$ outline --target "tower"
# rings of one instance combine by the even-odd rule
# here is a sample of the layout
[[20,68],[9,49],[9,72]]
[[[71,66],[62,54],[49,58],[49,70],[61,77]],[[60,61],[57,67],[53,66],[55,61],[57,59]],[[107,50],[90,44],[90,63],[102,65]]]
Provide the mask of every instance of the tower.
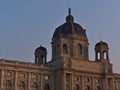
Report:
[[95,46],[95,61],[99,61],[102,62],[104,69],[104,73],[112,73],[113,72],[112,67],[112,65],[109,60],[109,51],[108,44],[105,42],[102,41],[98,42]]
[[108,49],[109,51],[108,44],[105,42],[102,41],[98,42],[95,46],[95,60],[98,61],[99,60],[105,62],[109,62],[109,53]]
[[73,58],[79,60],[89,60],[88,57],[88,41],[86,33],[86,32],[85,28],[84,30],[82,26],[74,22],[74,18],[71,14],[71,9],[69,9],[68,12],[68,16],[66,18],[66,22],[58,27],[55,31],[52,38],[52,60],[55,60],[61,58]]
[[41,47],[38,47],[35,51],[34,56],[35,54],[35,63],[38,64],[42,64],[46,63],[47,55],[47,51],[45,47],[39,46]]

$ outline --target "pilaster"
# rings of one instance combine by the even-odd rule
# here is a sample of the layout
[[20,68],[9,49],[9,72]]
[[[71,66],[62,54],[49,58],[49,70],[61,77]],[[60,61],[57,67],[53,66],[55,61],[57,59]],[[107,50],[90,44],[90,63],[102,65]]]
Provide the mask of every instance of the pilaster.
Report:
[[31,73],[29,71],[28,73],[28,90],[30,90],[30,86],[31,88],[30,83]]
[[82,90],[84,90],[84,85],[85,87],[84,82],[84,76],[82,76]]
[[93,75],[92,78],[92,90],[95,90],[95,83],[94,80],[95,82]]
[[4,70],[2,68],[1,73],[1,89],[5,88],[4,87]]
[[74,90],[73,78],[73,74],[71,74],[71,90]]
[[40,81],[41,79],[40,84],[40,90],[45,90],[43,89],[44,85],[44,76],[42,72],[40,76],[41,76],[41,77]]
[[15,75],[15,90],[19,90],[17,89],[18,85],[18,72],[16,70]]
[[61,83],[62,87],[61,85],[62,89],[62,90],[66,90],[66,73],[63,72],[63,75],[61,72],[62,76],[62,80],[61,78],[62,82],[61,80],[62,85]]
[[108,90],[108,88],[107,84],[108,86],[106,78],[103,78],[103,79],[102,83],[103,81],[102,85],[103,83],[102,87],[103,85],[103,90]]

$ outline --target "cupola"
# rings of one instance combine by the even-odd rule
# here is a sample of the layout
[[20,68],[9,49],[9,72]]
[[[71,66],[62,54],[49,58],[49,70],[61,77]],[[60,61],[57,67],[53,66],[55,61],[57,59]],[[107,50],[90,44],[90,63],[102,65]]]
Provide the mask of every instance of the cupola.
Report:
[[41,46],[39,47],[35,50],[34,56],[35,54],[35,63],[37,64],[41,64],[46,63],[47,55],[47,49],[44,47]]
[[66,22],[59,26],[58,26],[54,32],[52,39],[52,60],[56,60],[54,59],[64,57],[69,58],[75,58],[81,60],[81,59],[88,60],[88,41],[86,33],[86,30],[79,24],[74,21],[74,18],[71,13],[71,9],[68,10],[68,15],[66,17]]
[[102,40],[96,44],[95,47],[95,60],[98,60],[96,61],[101,60],[99,61],[105,60],[109,60],[109,53],[108,49],[109,51],[108,45],[105,41],[104,43]]

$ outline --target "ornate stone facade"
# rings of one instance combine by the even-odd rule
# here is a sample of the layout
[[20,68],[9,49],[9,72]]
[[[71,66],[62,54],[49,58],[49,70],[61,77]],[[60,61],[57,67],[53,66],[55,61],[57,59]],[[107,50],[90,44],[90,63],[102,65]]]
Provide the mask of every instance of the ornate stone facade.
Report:
[[95,60],[89,60],[89,52],[88,54],[89,46],[88,39],[86,34],[86,30],[84,29],[78,24],[74,22],[74,18],[71,14],[71,10],[69,8],[69,13],[67,17],[66,18],[66,22],[58,27],[55,31],[53,35],[51,44],[52,46],[52,60],[48,62],[47,61],[47,52],[46,48],[41,46],[36,49],[34,55],[35,53],[35,63],[31,63],[16,61],[0,59],[0,90],[120,90],[120,74],[117,74],[113,72],[112,68],[112,64],[110,63],[109,54],[109,49],[108,44],[102,41],[98,42],[95,46]]

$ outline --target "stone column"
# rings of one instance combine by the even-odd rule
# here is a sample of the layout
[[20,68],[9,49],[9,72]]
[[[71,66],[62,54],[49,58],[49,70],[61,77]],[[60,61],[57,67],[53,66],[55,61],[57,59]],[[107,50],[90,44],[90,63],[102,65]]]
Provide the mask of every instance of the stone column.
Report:
[[105,77],[103,80],[103,90],[108,90],[108,86],[107,79]]
[[92,75],[92,90],[95,90],[95,86],[94,77]]
[[113,82],[112,78],[108,78],[107,82],[108,80],[108,88],[109,90],[113,90],[113,83],[111,82]]
[[42,72],[41,74],[40,77],[41,75],[40,86],[40,90],[45,90],[43,88],[44,84],[42,83],[44,83],[43,79],[44,79]]
[[113,77],[111,83],[112,85],[111,84],[112,90],[113,90]]
[[65,73],[61,71],[61,76],[60,74],[61,78],[61,90],[66,90],[66,73]]
[[73,74],[71,74],[71,90],[74,90],[73,78]]
[[1,89],[5,88],[4,87],[4,70],[2,68],[1,73]]
[[16,70],[15,75],[15,90],[17,90],[18,84],[17,80],[18,82],[18,72]]
[[62,82],[61,86],[62,84],[62,89],[60,90],[66,90],[66,73],[62,72],[61,74],[62,78],[61,84]]
[[116,81],[116,90],[118,90],[118,81]]
[[31,74],[32,73],[28,72],[28,90],[30,90],[30,82]]
[[115,80],[114,83],[114,89],[112,90],[116,90],[117,87],[116,82]]
[[84,76],[82,76],[82,90],[84,90],[84,85],[85,87],[84,82]]

